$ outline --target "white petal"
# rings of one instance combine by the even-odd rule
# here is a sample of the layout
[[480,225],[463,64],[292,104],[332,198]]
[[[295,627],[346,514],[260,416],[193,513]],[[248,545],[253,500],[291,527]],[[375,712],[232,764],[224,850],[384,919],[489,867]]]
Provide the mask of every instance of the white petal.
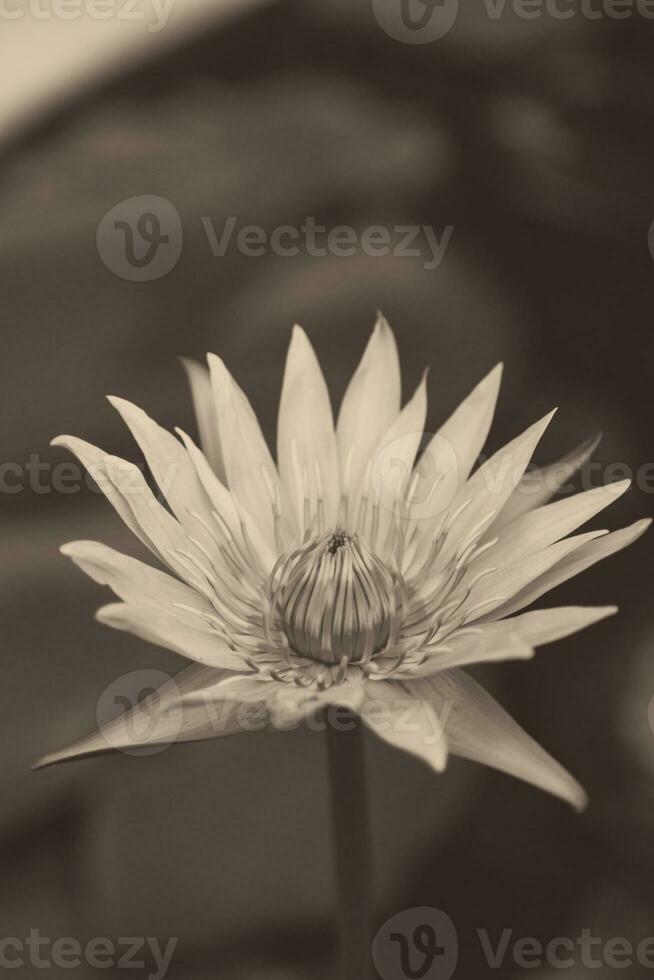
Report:
[[143,410],[123,399],[111,395],[108,400],[122,417],[138,444],[161,492],[180,523],[192,534],[198,532],[198,522],[191,514],[198,513],[206,520],[210,520],[211,508],[207,496],[186,450],[174,435],[157,424]]
[[287,501],[293,510],[297,527],[304,527],[304,498],[308,496],[310,517],[317,513],[317,501],[323,499],[325,529],[335,525],[340,501],[340,483],[338,454],[329,394],[315,353],[304,331],[295,325],[286,362],[278,420],[277,451],[280,477]]
[[651,523],[651,519],[644,519],[620,530],[604,535],[597,540],[591,540],[572,552],[536,578],[519,592],[508,602],[497,608],[494,614],[494,618],[509,616],[530,604],[547,592],[590,567],[597,562],[623,549],[635,541],[647,530]]
[[[219,680],[216,684],[190,693],[184,700],[185,705],[194,706],[202,702],[210,710],[212,702],[222,705],[228,697],[244,704],[258,703],[265,707],[268,727],[278,730],[291,730],[297,728],[303,721],[322,709],[335,705],[348,708],[351,712],[358,712],[365,698],[365,687],[360,681],[350,681],[322,690],[299,687],[274,681],[259,674],[252,674],[246,677],[233,676]],[[328,715],[324,723],[330,724]]]
[[579,446],[556,462],[525,474],[499,515],[491,530],[491,534],[495,534],[503,527],[515,520],[523,514],[547,503],[555,493],[561,489],[592,455],[601,439],[601,433],[590,437]]
[[[468,478],[485,444],[493,419],[501,381],[503,365],[500,363],[482,380],[431,439],[421,457],[421,468],[424,474],[426,507],[431,515],[441,513],[452,501],[456,493]],[[436,488],[432,494],[427,484],[436,482]]]
[[177,742],[202,740],[233,734],[243,730],[243,717],[236,709],[233,701],[220,709],[215,705],[208,706],[202,702],[192,705],[183,704],[184,697],[192,691],[215,685],[224,672],[194,665],[187,668],[159,688],[155,695],[104,725],[96,732],[42,758],[32,768],[40,768],[61,762],[122,749],[127,750]]
[[130,633],[145,641],[173,651],[188,659],[198,663],[222,669],[243,671],[248,669],[246,659],[249,654],[240,655],[234,652],[213,632],[182,622],[173,610],[159,607],[154,613],[144,606],[131,605],[127,603],[113,603],[100,608],[95,615],[98,622],[115,629]]
[[487,575],[473,588],[463,608],[466,610],[466,622],[481,620],[505,618],[505,604],[514,596],[571,554],[579,550],[585,545],[606,534],[602,529],[565,539],[554,544],[516,563]]
[[260,674],[250,674],[246,679],[236,676],[222,678],[212,687],[203,688],[201,692],[191,692],[188,696],[188,703],[193,704],[200,699],[206,703],[214,699],[220,701],[229,693],[245,702],[253,700],[264,700],[269,711],[271,726],[285,729],[290,724],[295,724],[325,706],[336,705],[346,707],[353,711],[358,711],[365,697],[364,685],[359,681],[349,681],[321,690],[313,688],[304,688],[271,680]]
[[470,565],[469,575],[475,575],[482,567],[490,565],[502,567],[509,563],[513,564],[532,553],[540,550],[571,533],[620,497],[631,486],[628,479],[571,496],[528,512],[499,531],[497,544],[488,550],[482,558]]
[[275,546],[273,503],[279,488],[278,474],[255,414],[248,400],[227,370],[221,359],[210,354],[208,358],[228,487],[234,492],[238,500],[257,523],[270,548]]
[[582,787],[524,731],[516,723],[485,690],[463,671],[453,670],[436,674],[431,677],[404,683],[405,688],[419,700],[430,699],[445,728],[448,745],[452,753],[500,770],[537,786],[571,803],[579,811],[586,806],[587,798]]
[[200,443],[203,451],[217,477],[225,484],[226,478],[212,389],[210,375],[207,368],[188,358],[181,358],[189,382],[200,438]]
[[450,507],[450,513],[455,514],[462,508],[447,536],[440,557],[441,564],[448,560],[471,533],[480,525],[488,527],[502,508],[522,477],[537,444],[554,414],[552,411],[499,451],[478,469],[460,489]]
[[[210,666],[223,669],[243,669],[243,658],[234,653],[203,617],[214,617],[214,609],[201,595],[165,573],[97,542],[79,541],[61,546],[62,553],[73,560],[83,571],[99,584],[109,586],[129,607],[123,610],[120,625],[116,620],[116,610],[113,606],[110,625],[123,629]],[[100,617],[103,622],[108,622],[106,610]],[[197,610],[197,614],[187,610]]]
[[[426,372],[410,401],[405,405],[397,419],[382,438],[373,455],[368,486],[362,486],[362,492],[370,496],[372,504],[379,504],[381,538],[387,530],[411,486],[414,463],[424,431],[427,408],[427,398],[426,387],[427,375]],[[357,509],[353,506],[350,511],[350,523],[356,521]]]
[[70,558],[88,575],[99,584],[108,585],[123,600],[172,605],[176,603],[191,605],[195,603],[200,610],[211,612],[210,604],[186,585],[164,572],[117,551],[99,542],[91,541],[74,541],[61,546],[61,553]]
[[455,633],[443,644],[447,649],[435,652],[424,664],[410,671],[411,675],[418,677],[426,677],[440,671],[477,663],[521,659],[530,659],[534,653],[533,647],[518,631],[505,626],[504,622],[483,624],[473,633],[461,632],[461,636]]
[[[74,453],[87,468],[90,474],[132,532],[162,561],[184,579],[194,583],[197,579],[197,573],[189,573],[187,563],[180,560],[179,551],[197,551],[188,539],[186,532],[174,517],[156,499],[139,468],[130,462],[109,455],[89,444],[70,436],[63,436],[53,441],[53,445],[62,445]],[[198,551],[196,557],[203,558]]]
[[[142,528],[126,498],[125,489],[122,484],[127,484],[126,478],[115,487],[107,472],[107,465],[110,461],[114,468],[123,461],[111,456],[97,447],[76,437],[64,435],[52,440],[51,446],[65,448],[76,456],[133,534],[155,554],[161,558],[160,550]],[[134,470],[133,464],[125,463],[125,476],[128,477]]]
[[573,607],[557,607],[541,610],[535,610],[507,619],[495,624],[498,628],[504,627],[512,631],[517,631],[526,641],[534,646],[550,643],[573,634],[615,614],[618,610],[616,606],[596,607],[571,606]]
[[562,607],[531,611],[525,614],[496,622],[489,622],[472,629],[465,628],[449,637],[445,645],[450,651],[434,653],[427,662],[411,672],[416,676],[428,676],[438,671],[484,662],[532,658],[535,647],[554,641],[575,633],[617,612],[617,606],[603,607]]
[[[384,434],[388,431],[400,412],[401,386],[400,367],[396,343],[391,329],[383,316],[379,315],[377,323],[361,360],[347,388],[340,409],[337,426],[337,438],[341,475],[345,488],[355,497],[369,460]],[[347,475],[347,488],[344,482]]]
[[[241,527],[242,519],[246,529],[246,535],[249,539],[264,572],[269,574],[278,556],[277,551],[270,548],[268,543],[261,533],[256,523],[243,507],[236,508],[232,494],[211,469],[206,458],[187,434],[180,429],[177,429],[209,499],[216,512],[221,516],[236,539],[245,546],[245,553],[248,553],[247,544],[244,540]],[[219,536],[223,533],[216,529]]]
[[421,759],[438,772],[444,770],[447,759],[448,743],[439,712],[435,709],[432,697],[417,698],[403,685],[389,681],[371,681],[366,686],[366,699],[360,709],[360,715],[365,724],[386,742]]

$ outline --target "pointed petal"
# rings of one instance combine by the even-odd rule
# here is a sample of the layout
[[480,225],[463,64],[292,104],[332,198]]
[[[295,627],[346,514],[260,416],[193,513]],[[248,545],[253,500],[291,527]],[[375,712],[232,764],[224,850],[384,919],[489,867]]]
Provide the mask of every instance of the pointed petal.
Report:
[[603,436],[599,433],[588,438],[578,447],[559,460],[547,466],[526,473],[507,502],[492,528],[492,535],[523,514],[547,503],[555,493],[562,489],[565,485],[592,455]]
[[127,632],[145,641],[173,651],[188,659],[201,664],[221,669],[242,671],[248,669],[246,660],[249,654],[240,655],[234,652],[213,632],[208,629],[204,630],[181,621],[175,611],[159,607],[154,614],[143,606],[138,606],[127,603],[113,603],[100,608],[95,615],[98,622],[117,630]]
[[191,391],[193,404],[198,426],[201,447],[213,471],[222,482],[226,482],[225,470],[221,447],[210,376],[208,369],[190,358],[180,358],[181,362],[186,372]]
[[[179,523],[157,500],[138,467],[129,462],[110,455],[83,441],[69,436],[63,436],[53,441],[53,445],[62,445],[71,450],[87,468],[90,474],[132,532],[151,550],[153,554],[185,580],[195,584],[198,573],[189,573],[187,564],[179,560],[178,553],[182,551],[196,551]],[[201,552],[197,552],[197,557],[202,558]]]
[[270,548],[274,548],[275,539],[273,509],[274,496],[279,487],[278,474],[255,414],[249,402],[226,368],[221,359],[210,353],[208,357],[228,487],[236,496],[239,502],[257,523]]
[[529,555],[546,547],[574,531],[620,497],[630,486],[630,480],[624,480],[568,497],[530,511],[503,528],[498,535],[498,542],[479,560],[471,564],[469,574],[474,576],[482,567],[490,565],[502,567],[509,563],[513,564]]
[[277,448],[280,478],[288,501],[294,511],[296,524],[303,528],[304,500],[308,495],[310,516],[317,514],[317,501],[322,498],[325,518],[325,530],[336,523],[340,498],[340,483],[338,454],[329,394],[315,353],[304,331],[295,325],[287,357],[278,419]]
[[533,611],[497,622],[484,623],[477,628],[466,628],[448,637],[446,645],[450,650],[443,652],[437,651],[422,665],[411,672],[415,677],[428,676],[438,671],[484,662],[500,661],[512,659],[528,659],[533,656],[535,647],[558,640],[581,630],[617,612],[617,607],[561,607]]
[[267,574],[271,571],[278,556],[277,551],[270,548],[268,542],[261,533],[256,523],[243,507],[236,508],[232,494],[211,469],[206,458],[187,434],[180,429],[176,429],[183,442],[205,491],[216,513],[220,515],[237,541],[243,544],[246,554],[248,553],[247,544],[242,533],[241,519],[245,526],[245,532],[261,565],[263,571]]
[[551,412],[501,449],[477,470],[473,475],[460,489],[450,507],[450,513],[454,514],[461,508],[461,512],[454,522],[445,540],[440,559],[442,564],[453,556],[460,545],[465,543],[469,533],[480,526],[488,527],[502,508],[522,477],[537,445],[554,414]]
[[344,395],[339,414],[337,428],[337,438],[341,475],[343,487],[355,495],[363,477],[369,460],[384,434],[388,431],[400,412],[401,385],[400,366],[395,338],[385,318],[380,314],[368,345]]
[[443,650],[437,650],[422,665],[410,669],[410,675],[414,677],[427,677],[439,671],[480,663],[532,658],[534,654],[533,646],[520,633],[502,622],[485,624],[474,630],[463,629],[460,636],[456,633],[448,637]]
[[160,426],[141,409],[126,400],[110,395],[108,400],[119,413],[137,442],[159,488],[179,522],[192,533],[197,533],[198,527],[197,520],[190,515],[194,512],[201,514],[205,520],[210,519],[211,510],[207,496],[186,450],[174,435]]
[[126,498],[125,490],[129,476],[134,470],[133,464],[125,463],[124,479],[115,485],[109,477],[108,464],[115,470],[122,461],[117,457],[112,457],[97,447],[74,436],[62,435],[50,441],[52,446],[65,448],[78,458],[98,487],[110,502],[129,529],[146,547],[161,558],[160,550],[135,517],[133,510]]
[[529,643],[536,647],[545,644],[550,643],[573,634],[617,613],[617,606],[595,607],[572,606],[530,611],[521,615],[506,619],[495,625],[499,628],[504,627],[517,632]]
[[211,626],[206,617],[214,618],[214,609],[201,595],[165,573],[97,542],[78,541],[62,546],[61,551],[97,583],[110,587],[115,594],[126,603],[126,607],[109,607],[112,613],[102,610],[97,617],[109,625],[132,632],[136,635],[215,668],[243,670],[243,657],[233,652]]
[[[382,539],[393,519],[394,515],[400,512],[401,504],[410,488],[414,464],[424,431],[427,408],[427,373],[425,372],[410,401],[405,405],[397,419],[383,437],[373,455],[368,486],[362,486],[362,493],[371,497],[372,503],[380,506],[380,524]],[[353,521],[357,518],[357,509],[351,508],[350,514]]]
[[493,419],[501,381],[503,366],[501,362],[481,381],[432,438],[425,449],[420,462],[426,475],[438,484],[432,494],[426,489],[426,495],[429,499],[429,511],[432,515],[440,513],[452,502],[456,493],[468,478],[485,444]]
[[436,674],[432,677],[405,683],[406,689],[419,700],[430,699],[444,726],[449,748],[452,753],[503,771],[543,789],[569,802],[577,811],[585,808],[587,799],[583,788],[523,730],[485,690],[463,671],[453,670]]
[[651,519],[644,519],[620,530],[607,534],[596,540],[589,541],[563,558],[552,567],[536,578],[519,592],[508,602],[497,608],[494,614],[495,618],[509,616],[530,604],[547,592],[588,568],[597,562],[621,550],[637,540],[647,530],[651,523]]
[[32,768],[37,769],[61,762],[122,749],[128,751],[156,745],[166,745],[170,743],[201,740],[235,734],[248,728],[248,720],[244,713],[237,710],[238,704],[232,700],[221,705],[198,703],[191,706],[183,704],[184,697],[190,693],[215,684],[224,672],[194,665],[185,669],[165,683],[152,695],[129,710],[103,725],[98,731],[40,759]]
[[466,611],[466,623],[489,619],[496,620],[505,617],[504,609],[507,602],[514,596],[571,554],[575,553],[588,543],[606,535],[606,531],[600,530],[564,539],[512,565],[497,570],[491,574],[486,575],[472,590],[463,607]]
[[393,746],[416,756],[439,773],[446,767],[448,745],[441,718],[431,697],[423,698],[415,697],[400,683],[389,681],[371,681],[366,686],[367,699],[360,708],[360,715],[364,723],[381,738]]

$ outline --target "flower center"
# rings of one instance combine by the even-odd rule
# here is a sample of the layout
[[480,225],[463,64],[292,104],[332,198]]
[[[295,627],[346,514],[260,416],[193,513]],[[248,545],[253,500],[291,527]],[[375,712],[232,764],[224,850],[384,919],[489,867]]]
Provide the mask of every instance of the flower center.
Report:
[[358,535],[337,528],[324,536],[307,544],[302,550],[292,552],[281,560],[273,576],[276,617],[286,635],[289,645],[296,654],[327,664],[365,664],[388,643],[395,606],[393,580],[389,571]]

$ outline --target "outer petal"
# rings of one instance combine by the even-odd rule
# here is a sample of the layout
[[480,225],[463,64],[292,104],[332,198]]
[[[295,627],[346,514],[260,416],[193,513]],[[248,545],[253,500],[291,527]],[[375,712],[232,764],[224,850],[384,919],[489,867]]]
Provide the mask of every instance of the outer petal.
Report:
[[[134,474],[135,467],[76,437],[63,435],[52,440],[51,446],[66,448],[77,457],[130,530],[146,547],[163,560],[162,555],[161,541],[157,544],[144,529],[134,513],[134,508],[129,501],[128,494],[134,496],[135,481],[129,479],[130,474]],[[123,479],[118,481],[112,480],[111,475],[122,465],[126,468]],[[148,502],[156,504],[156,500],[148,489],[149,497]]]
[[436,486],[432,493],[425,485],[425,496],[428,500],[428,509],[431,514],[439,513],[451,503],[457,491],[468,478],[485,444],[493,419],[501,381],[503,366],[501,362],[481,381],[432,438],[425,449],[421,461],[428,482]]
[[604,535],[597,540],[590,540],[566,556],[523,588],[508,601],[495,610],[494,618],[509,616],[530,604],[547,592],[588,568],[597,562],[623,549],[638,539],[647,530],[651,523],[651,519],[644,519],[620,530]]
[[237,709],[239,702],[232,697],[219,704],[208,705],[200,701],[192,705],[184,704],[184,698],[193,692],[215,684],[224,672],[192,665],[161,686],[156,693],[107,724],[90,736],[81,739],[63,749],[45,756],[36,763],[33,768],[40,768],[61,762],[109,752],[118,749],[135,749],[150,745],[202,740],[234,734],[248,729],[249,718]]
[[359,711],[365,696],[364,685],[358,681],[350,681],[324,690],[309,691],[286,685],[276,685],[268,701],[271,723],[275,728],[284,729],[293,726],[324,708],[333,705],[345,707],[355,712]]
[[446,767],[448,744],[445,731],[444,720],[436,708],[432,697],[417,697],[402,682],[384,681],[371,681],[366,686],[367,699],[360,708],[360,715],[365,724],[380,737],[391,744],[418,757],[439,772]]
[[450,512],[456,516],[447,536],[441,554],[441,563],[447,561],[467,539],[471,533],[487,528],[501,510],[522,477],[537,444],[553,416],[554,411],[536,423],[498,452],[479,468],[460,489],[451,505]]
[[91,445],[73,437],[63,436],[53,441],[53,445],[64,445],[76,454],[130,529],[162,562],[166,564],[182,578],[197,587],[199,583],[199,574],[182,556],[183,552],[193,552],[198,560],[205,561],[204,555],[189,540],[187,533],[167,509],[163,507],[155,497],[138,467],[117,457],[111,456]]
[[516,631],[528,642],[534,646],[538,646],[552,642],[573,634],[617,613],[618,606],[594,607],[571,606],[573,607],[557,607],[541,610],[534,610],[502,621],[496,625],[500,627],[504,626]]
[[278,420],[277,449],[280,478],[288,501],[294,513],[296,524],[302,528],[304,523],[304,498],[308,496],[311,515],[317,514],[317,501],[322,498],[327,529],[335,524],[340,500],[340,483],[338,454],[329,394],[315,353],[303,330],[295,325],[293,332],[286,363]]
[[574,531],[620,497],[630,486],[629,479],[574,495],[525,513],[500,531],[497,543],[478,562],[473,562],[470,568],[470,575],[476,574],[480,567],[491,565],[501,567],[518,562],[529,555],[546,547]]
[[385,318],[380,314],[368,345],[344,395],[339,414],[337,428],[337,439],[343,488],[355,495],[365,472],[368,461],[384,435],[390,428],[400,412],[401,386],[400,366],[395,338]]
[[448,638],[443,647],[434,652],[432,656],[419,667],[411,668],[407,675],[407,680],[411,677],[426,677],[445,670],[477,663],[522,659],[530,659],[534,654],[533,646],[520,634],[520,632],[503,623],[488,623],[478,628],[463,629],[460,633]]
[[217,477],[225,484],[226,478],[212,389],[210,375],[208,369],[191,359],[181,358],[181,362],[186,372],[191,390],[192,397],[202,449]]
[[236,684],[237,697],[243,700],[262,697],[267,707],[271,725],[277,728],[284,729],[296,724],[322,708],[331,705],[338,705],[347,707],[354,711],[359,709],[365,697],[364,685],[358,681],[350,681],[322,690],[315,688],[304,688],[274,681],[259,674],[251,674],[248,679],[250,683],[249,690],[239,677],[220,678],[215,685],[205,687],[201,690],[190,692],[186,699],[190,705],[201,701],[209,703],[213,700],[221,702]]
[[218,420],[220,439],[228,485],[245,509],[257,523],[270,548],[275,548],[275,536],[273,502],[279,491],[278,474],[255,414],[246,397],[227,370],[221,359],[210,354],[208,358]]
[[100,620],[118,628],[128,630],[150,641],[174,650],[189,658],[216,668],[236,670],[243,670],[243,658],[234,653],[210,624],[214,618],[212,606],[197,592],[163,572],[96,542],[80,541],[62,546],[62,553],[73,560],[83,571],[100,584],[109,586],[127,605],[118,607],[108,607],[112,612],[101,611]]
[[160,426],[142,410],[124,399],[110,396],[108,400],[119,413],[135,438],[161,491],[180,524],[192,533],[197,533],[198,527],[197,519],[191,515],[198,512],[207,521],[211,515],[210,503],[187,451],[175,436]]
[[525,614],[496,622],[485,623],[478,627],[465,628],[447,639],[446,645],[449,651],[435,653],[425,664],[413,671],[415,676],[428,676],[437,672],[476,663],[517,659],[529,659],[534,654],[534,647],[552,642],[577,632],[617,612],[617,606],[603,607],[563,607],[532,611]]
[[128,632],[141,639],[173,651],[188,659],[204,665],[213,666],[219,664],[221,668],[237,671],[247,670],[246,653],[241,656],[229,649],[225,643],[215,633],[194,628],[180,620],[173,611],[162,608],[153,613],[144,607],[125,603],[115,603],[104,606],[97,611],[96,618],[102,624],[121,631]]
[[504,605],[508,600],[569,555],[574,553],[586,544],[607,533],[600,530],[564,539],[516,563],[487,575],[473,588],[463,607],[466,612],[465,622],[469,623],[479,619],[491,619],[496,620],[504,617]]
[[525,474],[499,515],[492,529],[493,534],[525,513],[545,504],[561,489],[592,455],[601,439],[601,433],[590,437],[575,449],[554,463]]
[[432,677],[404,683],[404,687],[419,700],[430,700],[439,716],[444,722],[448,745],[452,753],[495,768],[535,785],[569,802],[579,811],[585,808],[587,799],[583,788],[527,734],[516,723],[485,690],[463,671],[453,670],[436,674]]

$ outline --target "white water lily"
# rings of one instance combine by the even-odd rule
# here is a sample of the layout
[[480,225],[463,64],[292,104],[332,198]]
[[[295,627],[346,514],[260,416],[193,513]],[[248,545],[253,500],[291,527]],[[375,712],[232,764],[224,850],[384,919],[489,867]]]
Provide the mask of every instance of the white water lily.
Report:
[[[429,441],[422,441],[427,407],[425,378],[401,409],[400,370],[394,335],[381,316],[334,421],[327,388],[311,344],[300,327],[294,330],[286,365],[279,413],[276,465],[248,400],[218,356],[208,356],[209,369],[186,362],[203,450],[182,430],[177,439],[130,402],[110,398],[129,427],[168,506],[157,500],[139,468],[71,436],[56,438],[85,464],[125,523],[168,571],[163,571],[92,541],[71,543],[61,549],[96,581],[111,588],[121,601],[99,610],[99,621],[166,647],[195,662],[158,691],[158,723],[145,732],[133,724],[143,705],[69,747],[42,759],[39,766],[134,744],[213,738],[247,729],[245,706],[257,706],[271,725],[282,716],[305,717],[330,704],[350,706],[381,737],[442,770],[449,752],[506,771],[582,807],[585,799],[581,786],[522,730],[463,668],[476,663],[531,657],[536,646],[562,638],[615,612],[615,607],[522,610],[552,588],[635,540],[651,522],[645,520],[616,532],[595,531],[568,536],[627,489],[626,481],[548,502],[589,457],[597,441],[590,440],[557,464],[526,474],[527,466],[552,415],[546,416],[474,470],[492,423],[502,366],[493,369]],[[434,738],[434,717],[443,722]]]

